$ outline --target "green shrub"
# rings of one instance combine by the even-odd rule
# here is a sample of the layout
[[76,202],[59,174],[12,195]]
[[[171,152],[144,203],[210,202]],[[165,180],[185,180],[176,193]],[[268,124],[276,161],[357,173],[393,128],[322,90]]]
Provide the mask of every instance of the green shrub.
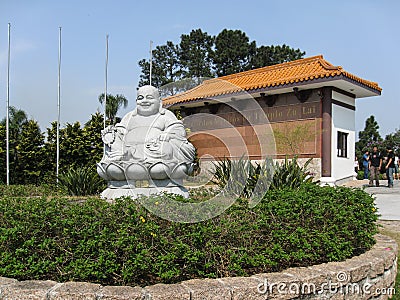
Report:
[[105,187],[105,181],[99,177],[94,168],[90,167],[78,167],[74,168],[70,168],[66,173],[62,173],[58,176],[60,189],[64,191],[69,195],[74,196],[96,195],[101,192]]
[[36,186],[37,185],[8,185],[10,186],[0,184],[0,197],[12,196],[17,197],[29,197],[52,196],[59,196],[66,195],[56,185],[52,184],[44,184]]
[[[50,279],[60,281],[72,280],[97,282],[107,285],[146,285],[160,282],[171,283],[194,278],[214,278],[224,276],[244,276],[262,272],[279,271],[292,266],[304,266],[331,261],[339,261],[364,252],[374,244],[373,236],[377,232],[375,222],[377,218],[373,198],[361,190],[345,188],[322,187],[312,184],[304,184],[295,190],[286,188],[268,191],[264,199],[255,207],[249,208],[247,200],[239,199],[229,209],[219,216],[203,222],[191,224],[170,222],[151,214],[134,200],[120,199],[112,205],[98,198],[88,198],[86,202],[80,203],[61,198],[24,198],[6,197],[0,198],[0,275],[20,279]],[[163,197],[153,197],[146,200],[163,208]],[[167,196],[172,199],[183,200],[178,196]]]

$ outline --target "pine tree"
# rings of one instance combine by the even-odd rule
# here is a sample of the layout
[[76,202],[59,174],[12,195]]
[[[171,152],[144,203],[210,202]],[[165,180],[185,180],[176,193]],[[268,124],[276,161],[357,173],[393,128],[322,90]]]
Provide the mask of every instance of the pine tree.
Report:
[[44,137],[37,122],[33,120],[30,120],[22,125],[21,131],[17,146],[18,156],[18,160],[13,177],[14,178],[13,182],[23,184],[38,184],[43,173],[43,165],[44,156],[43,158],[42,148],[44,144]]
[[190,34],[182,34],[181,37],[179,57],[179,61],[182,68],[183,77],[190,78],[213,77],[212,65],[214,38],[201,30],[202,29],[191,30]]
[[229,30],[225,29],[215,37],[215,50],[213,58],[215,72],[219,76],[223,76],[247,70],[251,68],[250,61],[256,50],[256,42],[249,42],[249,39],[245,33],[239,30]]
[[365,123],[365,127],[363,131],[360,131],[358,136],[359,140],[355,143],[356,155],[359,161],[362,161],[362,157],[363,153],[367,150],[371,151],[372,149],[372,144],[374,144],[378,145],[382,143],[382,138],[379,133],[379,126],[373,115],[370,116],[370,117],[366,119]]

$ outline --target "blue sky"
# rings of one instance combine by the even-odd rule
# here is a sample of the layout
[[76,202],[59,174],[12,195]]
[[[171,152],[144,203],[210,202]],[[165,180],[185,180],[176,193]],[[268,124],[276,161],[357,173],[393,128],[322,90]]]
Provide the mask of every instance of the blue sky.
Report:
[[7,23],[11,22],[12,36],[10,104],[26,111],[30,117],[36,119],[44,130],[57,116],[57,81],[58,27],[62,26],[61,109],[61,122],[87,121],[92,113],[103,110],[96,97],[104,91],[105,36],[109,33],[109,68],[108,79],[109,93],[123,93],[129,101],[129,108],[134,107],[135,91],[139,80],[140,70],[137,63],[140,59],[148,57],[150,39],[157,45],[163,44],[168,40],[178,42],[181,34],[199,28],[215,36],[224,28],[242,30],[259,45],[284,44],[306,51],[306,57],[321,54],[334,65],[340,65],[347,71],[366,79],[378,82],[383,89],[382,96],[357,100],[356,121],[356,131],[363,130],[365,119],[372,114],[376,115],[382,137],[400,127],[400,93],[396,90],[400,85],[400,60],[398,56],[400,45],[400,6],[399,1],[374,1],[370,0],[356,1],[234,1],[136,1],[79,1],[3,0],[0,4],[0,117],[5,117],[7,60]]

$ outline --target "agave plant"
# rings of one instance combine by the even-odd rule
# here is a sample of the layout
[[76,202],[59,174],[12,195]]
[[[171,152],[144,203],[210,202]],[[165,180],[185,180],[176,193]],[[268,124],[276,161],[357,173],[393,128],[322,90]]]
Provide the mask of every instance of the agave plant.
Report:
[[238,160],[231,160],[225,157],[223,160],[213,163],[214,167],[214,176],[212,182],[216,184],[225,191],[230,194],[238,196],[242,195],[245,187],[248,172],[247,171],[249,167],[248,162],[242,158]]
[[268,158],[264,161],[260,163],[252,163],[250,160],[242,158],[238,160],[232,160],[226,158],[213,164],[214,169],[212,182],[216,184],[221,188],[231,194],[248,198],[255,194],[260,195],[269,188],[274,189],[280,189],[285,187],[294,188],[298,188],[301,184],[312,181],[313,177],[308,170],[308,166],[312,159],[307,160],[303,166],[299,165],[295,156],[291,161],[286,157],[283,164],[276,163],[274,167],[272,159]]
[[297,161],[297,156],[290,160],[286,156],[283,164],[276,163],[275,172],[271,184],[270,189],[279,189],[287,187],[290,188],[298,188],[302,184],[308,182],[312,182],[313,178],[312,174],[308,171],[308,167],[312,160],[312,158],[308,159],[303,166],[300,166]]
[[58,176],[59,184],[60,188],[66,192],[70,195],[75,196],[94,195],[99,193],[105,186],[105,181],[99,177],[94,169],[89,167],[77,167],[75,168],[70,168],[67,172],[62,173]]
[[214,170],[212,182],[216,184],[221,188],[222,188],[230,194],[241,196],[248,198],[250,198],[256,187],[259,189],[267,189],[272,178],[271,165],[272,160],[267,160],[262,163],[253,163],[249,160],[242,157],[238,160],[231,160],[227,158],[212,164],[214,165]]

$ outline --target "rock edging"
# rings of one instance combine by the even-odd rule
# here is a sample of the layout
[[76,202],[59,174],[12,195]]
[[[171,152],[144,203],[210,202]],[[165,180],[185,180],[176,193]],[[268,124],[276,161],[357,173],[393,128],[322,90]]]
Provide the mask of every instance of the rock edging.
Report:
[[103,286],[99,284],[80,282],[73,282],[59,283],[49,280],[45,281],[35,280],[19,281],[10,278],[0,277],[0,299],[9,300],[39,299],[54,300],[65,299],[76,300],[80,299],[107,300],[135,300],[158,299],[167,300],[186,299],[190,300],[201,299],[224,299],[235,300],[244,299],[248,300],[257,299],[374,299],[388,299],[394,292],[394,285],[397,272],[397,258],[398,246],[395,241],[386,236],[378,234],[376,238],[377,242],[370,251],[342,262],[332,262],[306,267],[290,268],[278,273],[267,273],[257,274],[250,277],[229,277],[217,279],[194,279],[175,284],[158,284],[146,287],[114,286]]

